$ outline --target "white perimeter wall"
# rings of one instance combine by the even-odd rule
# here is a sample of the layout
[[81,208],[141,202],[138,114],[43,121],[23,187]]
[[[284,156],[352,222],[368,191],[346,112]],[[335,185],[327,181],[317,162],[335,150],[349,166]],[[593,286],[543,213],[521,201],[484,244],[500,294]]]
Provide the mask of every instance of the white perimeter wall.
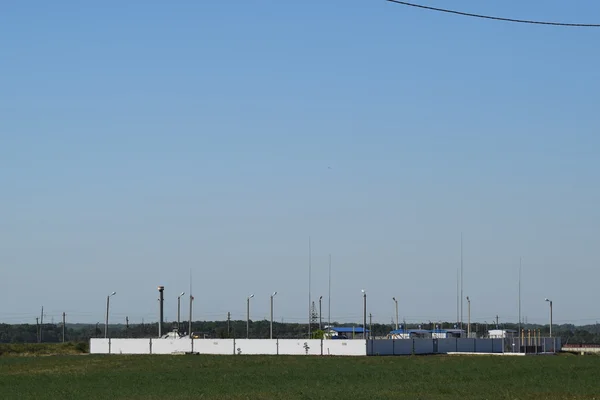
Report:
[[365,340],[325,340],[269,339],[197,339],[193,340],[187,339],[90,339],[90,354],[171,354],[185,352],[190,352],[202,354],[227,355],[322,355],[347,356],[363,356],[367,354]]

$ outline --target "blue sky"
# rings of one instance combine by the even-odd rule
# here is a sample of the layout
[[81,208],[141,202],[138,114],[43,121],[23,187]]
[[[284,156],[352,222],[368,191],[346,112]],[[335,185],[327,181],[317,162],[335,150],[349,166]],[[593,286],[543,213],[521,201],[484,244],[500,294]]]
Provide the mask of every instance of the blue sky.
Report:
[[[43,304],[50,319],[66,311],[70,321],[102,322],[106,294],[118,291],[111,304],[111,322],[157,320],[156,285],[166,285],[166,318],[175,319],[177,293],[188,290],[190,269],[194,272],[195,319],[245,318],[245,298],[253,292],[252,318],[268,318],[269,294],[276,290],[275,319],[306,321],[308,237],[312,240],[313,298],[327,294],[327,259],[333,257],[332,319],[358,322],[362,314],[361,288],[368,290],[369,310],[375,321],[390,322],[394,312],[393,295],[399,299],[400,317],[412,321],[456,319],[456,271],[460,264],[460,232],[464,235],[464,294],[471,296],[473,321],[518,320],[517,291],[519,257],[523,257],[523,315],[528,321],[547,322],[546,296],[553,299],[555,322],[593,323],[597,319],[600,216],[600,175],[597,98],[600,87],[600,56],[596,50],[600,30],[508,24],[433,13],[373,0],[213,2],[107,1],[92,6],[61,0],[11,2],[0,5],[0,271],[0,322],[33,322]],[[596,1],[490,1],[426,1],[425,4],[509,17],[593,23],[600,10]]]

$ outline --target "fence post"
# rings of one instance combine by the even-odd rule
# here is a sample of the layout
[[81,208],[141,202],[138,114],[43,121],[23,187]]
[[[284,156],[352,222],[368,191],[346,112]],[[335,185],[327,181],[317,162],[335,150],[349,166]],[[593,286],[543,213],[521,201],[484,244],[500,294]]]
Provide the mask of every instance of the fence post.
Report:
[[112,354],[111,351],[111,338],[109,338],[108,341],[108,354]]
[[149,342],[149,354],[152,354],[152,340],[150,337]]

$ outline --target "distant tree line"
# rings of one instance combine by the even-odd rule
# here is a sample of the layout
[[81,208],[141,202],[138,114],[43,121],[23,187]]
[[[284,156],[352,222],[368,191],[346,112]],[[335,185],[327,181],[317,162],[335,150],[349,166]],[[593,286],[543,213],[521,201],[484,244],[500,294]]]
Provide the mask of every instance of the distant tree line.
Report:
[[[34,343],[39,342],[54,343],[63,342],[63,324],[0,324],[0,343]],[[191,330],[200,337],[215,338],[246,338],[246,321],[193,321]],[[553,325],[553,336],[562,337],[563,343],[600,344],[600,324],[580,326],[569,324],[562,325]],[[120,324],[109,325],[108,336],[114,338],[145,338],[158,337],[158,323],[124,325]],[[91,338],[104,337],[104,324],[66,324],[64,328],[64,340],[74,342],[87,341]],[[308,338],[308,324],[273,322],[273,338]],[[270,322],[266,320],[250,321],[249,338],[269,338],[270,332]],[[471,330],[481,336],[485,335],[488,329],[518,329],[517,324],[504,323],[497,326],[493,324],[471,323]],[[419,324],[413,323],[406,325],[406,329],[422,329],[453,328],[457,326],[455,322],[427,322]],[[396,326],[391,324],[373,324],[369,327],[374,337],[385,337]],[[542,336],[549,336],[549,325],[526,324],[522,326],[527,336],[527,330],[540,331]],[[320,337],[323,333],[317,324],[311,327],[311,337]],[[174,329],[177,323],[165,323],[162,330],[163,334]],[[187,333],[189,324],[182,321],[180,332]],[[362,327],[362,324],[346,324],[332,323],[332,326],[351,326]],[[462,328],[467,329],[466,323]]]

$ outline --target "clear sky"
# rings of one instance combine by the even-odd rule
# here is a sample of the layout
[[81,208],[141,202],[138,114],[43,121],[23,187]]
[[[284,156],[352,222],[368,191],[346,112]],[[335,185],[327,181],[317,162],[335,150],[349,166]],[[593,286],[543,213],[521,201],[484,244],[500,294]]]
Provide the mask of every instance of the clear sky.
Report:
[[[111,322],[157,320],[157,285],[166,285],[166,318],[175,319],[177,293],[189,290],[189,273],[192,269],[196,319],[245,318],[245,297],[252,293],[252,319],[269,318],[269,295],[276,290],[275,319],[306,322],[308,303],[308,237],[312,242],[312,298],[323,294],[326,313],[328,254],[332,254],[332,319],[359,322],[362,314],[361,288],[368,292],[368,309],[375,321],[390,322],[394,312],[393,295],[399,299],[400,317],[412,321],[456,319],[456,274],[460,264],[460,233],[464,234],[464,295],[472,298],[472,321],[518,320],[518,259],[523,256],[522,313],[530,321],[547,322],[549,310],[544,298],[553,298],[555,322],[593,323],[600,318],[598,283],[600,279],[600,165],[599,156],[600,30],[509,24],[417,10],[379,0],[279,1],[102,1],[92,5],[79,1],[2,1],[0,13],[0,322],[34,322],[42,304],[55,321],[64,310],[71,322],[103,322],[106,294],[117,291],[111,302]],[[516,1],[422,1],[426,4],[508,17],[599,23],[600,3],[594,0]]]

